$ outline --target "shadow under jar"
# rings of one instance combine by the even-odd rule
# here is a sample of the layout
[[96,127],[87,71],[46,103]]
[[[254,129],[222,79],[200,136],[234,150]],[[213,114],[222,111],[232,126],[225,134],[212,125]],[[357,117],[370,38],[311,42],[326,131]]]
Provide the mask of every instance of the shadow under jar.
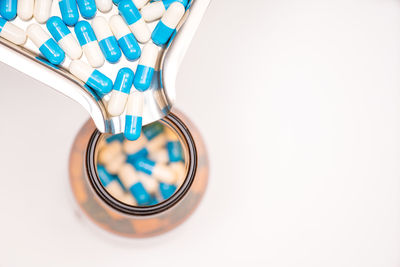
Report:
[[108,231],[126,237],[148,237],[161,234],[174,228],[183,222],[195,209],[199,203],[206,189],[208,178],[208,160],[205,146],[198,131],[184,115],[176,111],[156,123],[160,123],[174,132],[178,137],[182,147],[184,158],[185,174],[175,192],[168,198],[153,205],[131,205],[119,200],[109,193],[102,183],[97,171],[97,157],[99,149],[107,135],[100,133],[95,127],[94,123],[90,120],[81,128],[75,140],[71,150],[69,166],[70,178],[73,193],[81,209],[95,224]]

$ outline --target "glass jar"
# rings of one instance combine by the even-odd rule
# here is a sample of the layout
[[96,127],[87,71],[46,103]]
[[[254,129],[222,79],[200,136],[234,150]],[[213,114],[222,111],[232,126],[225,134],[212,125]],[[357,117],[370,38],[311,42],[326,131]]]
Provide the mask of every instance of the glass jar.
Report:
[[98,146],[105,135],[99,132],[91,120],[82,127],[75,140],[71,150],[69,166],[70,178],[73,194],[82,210],[95,224],[108,231],[126,237],[147,237],[161,234],[174,228],[183,222],[195,209],[199,203],[205,191],[208,179],[208,160],[205,146],[198,131],[187,118],[180,113],[175,111],[160,121],[164,126],[169,128],[177,134],[181,143],[185,157],[185,178],[182,184],[173,195],[164,201],[152,206],[132,206],[119,201],[109,194],[102,184],[97,174],[96,165]]

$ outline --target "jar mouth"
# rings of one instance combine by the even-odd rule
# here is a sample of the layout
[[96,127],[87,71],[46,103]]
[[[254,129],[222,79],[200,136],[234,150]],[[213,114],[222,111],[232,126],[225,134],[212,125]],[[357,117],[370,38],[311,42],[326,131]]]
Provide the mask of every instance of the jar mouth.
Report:
[[140,216],[147,216],[157,214],[167,210],[179,202],[186,194],[189,190],[193,182],[196,173],[197,165],[197,150],[192,135],[187,127],[177,116],[171,113],[159,121],[171,127],[182,139],[182,141],[187,150],[187,169],[186,176],[182,184],[171,197],[155,205],[149,206],[132,206],[122,202],[111,196],[103,186],[97,172],[96,163],[96,148],[103,135],[103,134],[96,129],[91,136],[87,148],[85,158],[87,176],[90,184],[95,193],[103,201],[109,206],[118,211],[129,215]]

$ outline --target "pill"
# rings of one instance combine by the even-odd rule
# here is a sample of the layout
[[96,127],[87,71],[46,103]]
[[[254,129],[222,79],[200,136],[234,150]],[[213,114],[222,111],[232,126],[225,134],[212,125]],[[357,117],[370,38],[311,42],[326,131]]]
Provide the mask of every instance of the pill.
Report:
[[107,107],[108,113],[112,116],[118,116],[124,111],[131,89],[133,83],[134,73],[131,69],[127,68],[123,68],[119,70],[119,71],[115,80],[111,96]]
[[105,60],[92,27],[90,25],[87,21],[79,21],[75,26],[75,33],[79,42],[83,49],[83,53],[84,53],[90,65],[95,68],[99,68],[103,65]]
[[151,33],[146,23],[142,17],[139,11],[131,0],[121,0],[118,5],[119,12],[124,19],[127,24],[138,42],[145,43],[151,39]]
[[9,21],[15,19],[15,18],[17,14],[17,0],[1,0],[0,3],[0,14],[4,19]]
[[53,39],[37,24],[30,24],[27,29],[27,35],[32,41],[39,49],[39,50],[45,57],[49,62],[55,65],[58,65],[62,63],[65,57],[65,53],[59,46],[54,39]]
[[30,20],[33,16],[34,4],[34,0],[18,0],[17,9],[17,14],[20,19],[24,21],[26,21]]
[[111,30],[117,39],[119,46],[127,59],[131,61],[136,60],[141,56],[141,50],[139,45],[133,34],[131,32],[129,28],[124,21],[122,17],[118,15],[113,15],[110,19],[109,23]]
[[164,200],[170,198],[175,192],[177,188],[175,185],[161,182],[159,185],[160,192]]
[[51,8],[52,4],[52,0],[35,0],[34,9],[34,17],[38,23],[45,23],[48,19],[50,16]]
[[188,1],[186,0],[164,0],[160,1],[155,1],[150,3],[141,9],[141,13],[143,17],[146,22],[151,22],[160,19],[171,4],[175,2],[180,2],[185,8],[187,5]]
[[59,17],[53,16],[47,21],[46,25],[48,30],[52,36],[58,44],[71,59],[76,59],[80,58],[82,54],[82,50],[79,44],[63,21]]
[[149,155],[149,152],[146,147],[144,147],[135,152],[130,154],[127,154],[127,162],[132,164],[133,165],[135,161],[139,158],[146,157]]
[[98,164],[97,167],[97,174],[102,184],[108,192],[110,194],[115,198],[118,199],[125,199],[125,193],[123,189],[119,183],[118,180],[117,176],[108,173],[104,166]]
[[108,62],[113,63],[118,62],[122,54],[117,41],[112,32],[105,18],[104,17],[96,16],[92,22],[92,26],[98,41],[100,47],[103,54]]
[[156,26],[152,34],[152,39],[154,43],[160,46],[165,45],[173,34],[179,22],[185,13],[185,8],[182,4],[178,2],[173,2],[169,7]]
[[138,176],[140,181],[143,185],[147,192],[151,194],[155,194],[156,193],[158,189],[159,183],[157,180],[150,176],[146,174],[142,173],[137,173]]
[[137,90],[141,91],[145,91],[150,87],[153,76],[154,75],[155,67],[159,53],[159,49],[156,45],[150,42],[143,47],[142,54],[139,60],[134,80],[134,85]]
[[17,45],[23,45],[26,41],[26,35],[25,31],[13,24],[0,17],[0,37],[1,37]]
[[166,141],[166,137],[164,133],[163,134],[164,129],[163,125],[160,123],[154,123],[144,127],[143,131],[143,135],[145,136],[148,141],[146,145],[146,147],[150,152],[155,151],[164,146],[165,146]]
[[76,0],[80,13],[81,14],[83,18],[88,19],[95,17],[97,10],[96,4],[95,0]]
[[111,142],[111,143],[105,146],[99,151],[97,160],[100,164],[105,165],[112,161],[117,155],[122,154],[122,144],[119,142]]
[[140,9],[146,5],[149,1],[150,0],[132,0],[137,9]]
[[109,78],[99,71],[94,69],[87,64],[79,60],[73,60],[70,64],[69,71],[88,86],[95,90],[101,94],[105,94],[109,93],[112,89],[113,83]]
[[151,176],[152,176],[158,180],[158,181],[172,184],[176,182],[176,180],[175,173],[170,170],[167,165],[161,163],[155,162],[147,158],[139,158],[133,162],[133,165],[137,171],[139,171]]
[[73,26],[77,23],[79,19],[79,15],[78,8],[76,0],[60,0],[59,2],[59,6],[62,18],[65,24],[69,26]]
[[95,0],[96,5],[99,11],[104,12],[102,13],[106,13],[109,12],[112,8],[113,3],[112,0]]
[[133,141],[138,139],[140,135],[142,127],[143,100],[144,102],[143,93],[135,90],[130,93],[128,99],[125,120],[125,127],[124,134],[126,139]]
[[151,197],[149,193],[147,192],[139,178],[136,172],[132,166],[128,164],[124,164],[121,168],[118,174],[119,177],[121,181],[124,185],[132,194],[136,200],[139,205],[143,205],[147,204],[151,201]]

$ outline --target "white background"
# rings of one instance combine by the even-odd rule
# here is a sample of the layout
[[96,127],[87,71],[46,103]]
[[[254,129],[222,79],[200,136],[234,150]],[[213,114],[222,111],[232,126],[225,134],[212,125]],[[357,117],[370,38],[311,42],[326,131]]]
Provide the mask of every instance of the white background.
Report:
[[1,161],[0,212],[0,266],[187,266],[243,265],[250,266],[376,266],[385,267],[400,266],[400,0],[251,0],[214,0],[186,56],[178,78],[178,105],[200,128],[208,146],[212,168],[208,190],[200,207],[186,223],[171,232],[155,238],[136,240],[116,238],[98,229],[79,215],[69,187],[67,167],[69,152],[73,139],[88,116],[79,105],[4,65],[0,65],[1,94],[0,107],[2,130],[0,134]]

